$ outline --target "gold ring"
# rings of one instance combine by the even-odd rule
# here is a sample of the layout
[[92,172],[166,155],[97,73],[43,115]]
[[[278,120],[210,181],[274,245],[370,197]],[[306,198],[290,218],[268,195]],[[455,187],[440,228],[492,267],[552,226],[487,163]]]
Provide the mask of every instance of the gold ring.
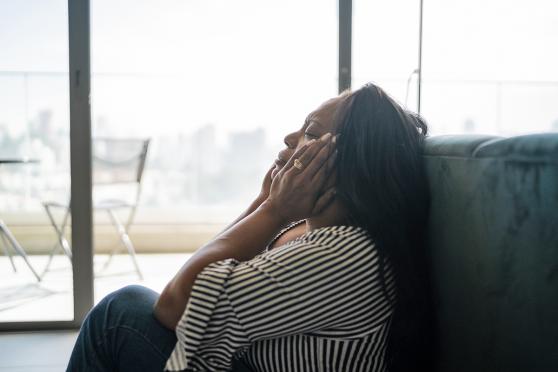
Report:
[[298,169],[300,170],[304,169],[302,168],[304,167],[302,162],[298,159],[298,158],[294,160],[294,162],[293,166]]

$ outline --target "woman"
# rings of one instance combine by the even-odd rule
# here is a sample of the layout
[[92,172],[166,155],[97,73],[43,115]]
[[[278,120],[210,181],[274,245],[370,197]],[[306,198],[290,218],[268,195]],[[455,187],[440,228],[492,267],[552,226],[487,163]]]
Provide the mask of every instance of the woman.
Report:
[[422,120],[404,110],[375,85],[369,84],[351,93],[347,92],[326,102],[308,116],[302,128],[286,136],[284,149],[266,176],[261,193],[248,210],[213,240],[198,250],[169,283],[160,295],[143,287],[130,286],[107,296],[90,312],[83,325],[68,367],[68,371],[105,370],[134,371],[186,370],[199,371],[226,371],[234,367],[257,371],[345,371],[424,370],[429,360],[429,312],[427,268],[423,243],[428,209],[428,191],[421,158],[421,148],[427,129]]

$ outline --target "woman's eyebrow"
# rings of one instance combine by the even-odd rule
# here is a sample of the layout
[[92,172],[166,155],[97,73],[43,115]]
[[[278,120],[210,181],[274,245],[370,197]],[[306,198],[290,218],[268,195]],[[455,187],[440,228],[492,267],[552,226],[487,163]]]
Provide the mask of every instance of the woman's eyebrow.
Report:
[[307,122],[307,124],[308,126],[312,124],[316,124],[321,127],[323,127],[322,123],[319,121],[313,118],[310,118]]

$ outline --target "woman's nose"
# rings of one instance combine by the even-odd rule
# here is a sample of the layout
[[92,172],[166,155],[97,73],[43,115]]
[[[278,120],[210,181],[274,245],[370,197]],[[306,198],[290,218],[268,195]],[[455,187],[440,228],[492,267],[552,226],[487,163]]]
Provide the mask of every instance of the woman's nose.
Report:
[[284,142],[287,147],[293,149],[297,147],[298,140],[298,136],[297,133],[299,132],[292,132],[284,137]]

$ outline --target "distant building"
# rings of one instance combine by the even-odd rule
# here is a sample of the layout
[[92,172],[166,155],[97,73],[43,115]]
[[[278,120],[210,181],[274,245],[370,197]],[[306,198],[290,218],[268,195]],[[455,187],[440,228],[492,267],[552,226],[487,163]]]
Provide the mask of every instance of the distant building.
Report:
[[259,128],[249,131],[233,132],[229,134],[228,143],[228,149],[224,160],[227,168],[236,169],[244,173],[259,172],[263,166],[267,166],[268,163],[271,163],[272,159],[268,159],[264,156],[266,151],[265,132],[264,128]]
[[463,126],[463,131],[466,133],[474,133],[476,129],[476,125],[474,121],[472,119],[468,118],[467,118],[464,123]]

